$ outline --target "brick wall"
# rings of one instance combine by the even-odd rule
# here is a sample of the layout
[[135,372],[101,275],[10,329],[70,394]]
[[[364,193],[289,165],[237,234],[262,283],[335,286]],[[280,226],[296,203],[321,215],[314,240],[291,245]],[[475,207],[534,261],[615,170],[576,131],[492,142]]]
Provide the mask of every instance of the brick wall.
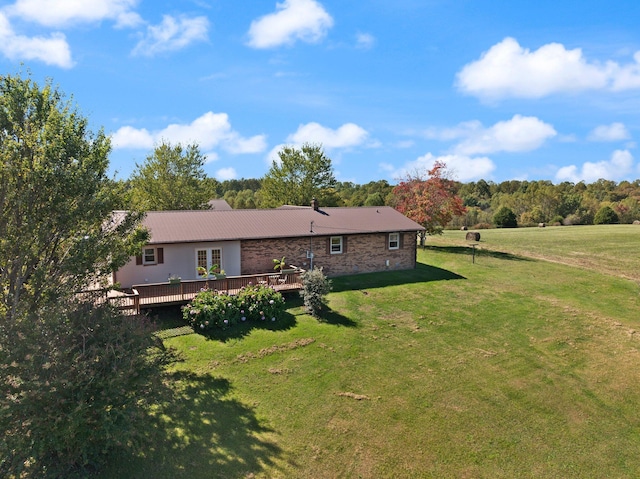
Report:
[[259,240],[243,240],[241,244],[241,274],[253,274],[273,271],[273,259],[285,256],[287,265],[292,264],[308,270],[310,263],[306,253],[312,248],[314,255],[313,265],[318,267],[322,266],[327,276],[334,276],[391,270],[413,269],[416,264],[416,233],[401,233],[401,248],[396,250],[388,250],[388,234],[378,233],[377,234],[343,235],[343,254],[330,254],[328,248],[329,236],[313,236],[311,246],[309,238],[294,238]]

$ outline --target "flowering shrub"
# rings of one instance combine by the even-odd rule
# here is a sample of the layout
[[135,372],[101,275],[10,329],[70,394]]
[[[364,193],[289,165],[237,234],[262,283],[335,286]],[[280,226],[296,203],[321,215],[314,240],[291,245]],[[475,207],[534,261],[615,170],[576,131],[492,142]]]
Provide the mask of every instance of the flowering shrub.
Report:
[[281,294],[269,287],[260,285],[251,285],[241,289],[237,295],[230,295],[209,290],[204,290],[198,293],[192,302],[183,307],[183,319],[189,323],[197,333],[219,328],[225,328],[246,321],[274,321],[281,316],[284,310],[284,299]]

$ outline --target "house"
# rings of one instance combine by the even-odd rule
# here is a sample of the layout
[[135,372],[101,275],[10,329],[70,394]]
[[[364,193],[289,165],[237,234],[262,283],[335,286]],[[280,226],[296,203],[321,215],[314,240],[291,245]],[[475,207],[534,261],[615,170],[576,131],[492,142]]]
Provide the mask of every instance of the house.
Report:
[[322,267],[327,276],[416,268],[416,234],[425,229],[390,207],[340,207],[320,208],[315,200],[310,207],[284,206],[278,209],[161,211],[148,213],[142,224],[150,230],[150,240],[139,256],[133,258],[115,274],[113,279],[125,288],[142,284],[166,282],[170,276],[178,276],[185,280],[198,279],[198,268],[210,269],[213,264],[224,270],[228,276],[246,275],[273,272],[273,259],[285,256],[287,263],[301,268]]

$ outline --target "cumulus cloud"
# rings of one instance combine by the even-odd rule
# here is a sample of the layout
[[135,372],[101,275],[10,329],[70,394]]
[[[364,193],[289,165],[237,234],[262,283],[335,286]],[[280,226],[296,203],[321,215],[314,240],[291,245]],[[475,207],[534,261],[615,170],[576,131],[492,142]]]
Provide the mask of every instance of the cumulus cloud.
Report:
[[66,68],[70,68],[75,64],[72,60],[69,44],[67,43],[65,35],[61,33],[54,33],[47,37],[29,37],[16,34],[13,30],[7,18],[4,14],[0,13],[0,52],[10,60],[38,60],[50,65]]
[[595,163],[591,162],[586,162],[580,167],[573,165],[560,168],[556,174],[557,181],[566,181],[575,182],[584,181],[588,183],[594,182],[601,178],[614,179],[620,179],[631,173],[634,159],[629,150],[615,150],[611,156],[610,160]]
[[640,51],[634,54],[634,63],[621,66],[616,65],[615,75],[613,79],[612,89],[615,91],[620,91],[640,88]]
[[624,140],[630,139],[630,135],[624,124],[619,122],[615,122],[609,125],[601,125],[592,130],[588,136],[588,140],[592,141],[605,142]]
[[161,23],[157,25],[149,25],[145,34],[132,51],[132,55],[153,56],[159,53],[178,50],[183,48],[194,42],[207,40],[208,36],[209,21],[206,17],[202,16],[190,18],[191,17],[181,16],[177,18],[170,15],[164,15]]
[[75,0],[18,0],[12,5],[7,8],[7,12],[28,21],[34,22],[47,27],[60,27],[72,24],[98,22],[105,19],[114,20],[118,26],[136,26],[142,21],[138,14],[133,11],[139,0],[93,0],[89,1]]
[[208,112],[188,124],[171,124],[163,129],[151,132],[144,128],[140,129],[129,126],[123,126],[112,135],[112,143],[115,148],[150,149],[157,143],[164,140],[173,143],[180,143],[185,144],[196,143],[204,150],[211,150],[219,147],[230,153],[236,154],[245,153],[260,153],[266,149],[266,136],[258,135],[248,138],[243,137],[231,127],[227,114]]
[[288,136],[287,141],[294,144],[313,143],[320,143],[326,148],[345,148],[360,145],[365,142],[368,136],[368,132],[361,127],[353,123],[347,123],[334,130],[323,126],[316,122],[312,122],[304,125],[300,125],[296,132]]
[[223,168],[216,171],[215,176],[219,181],[222,181],[236,179],[238,175],[237,174],[236,170],[232,167],[226,167],[228,168]]
[[589,62],[579,48],[568,50],[560,43],[549,43],[534,51],[522,47],[514,38],[506,38],[481,55],[480,59],[467,64],[457,75],[456,84],[461,91],[482,98],[492,100],[509,97],[538,98],[557,93],[567,92],[574,93],[589,90],[607,89],[616,91],[640,88],[640,52],[636,53],[632,64],[622,65],[612,61],[603,62]]
[[508,152],[518,152],[529,151],[539,148],[548,139],[558,135],[553,127],[535,117],[526,117],[519,115],[515,115],[512,119],[499,122],[486,129],[481,128],[473,132],[470,136],[454,148],[456,153],[465,155],[484,154],[503,151]]
[[529,151],[539,148],[546,140],[558,135],[553,126],[542,121],[536,117],[529,117],[516,114],[509,120],[499,122],[490,127],[486,128],[478,120],[463,122],[452,128],[431,128],[425,131],[423,135],[430,139],[435,139],[443,141],[460,141],[453,149],[454,153],[461,155],[485,154],[499,152],[518,152]]
[[284,0],[283,3],[276,3],[276,12],[264,16],[252,22],[248,33],[249,37],[248,45],[255,48],[272,48],[284,45],[290,45],[299,40],[312,43],[316,43],[322,39],[333,25],[333,18],[328,14],[320,3],[315,0]]
[[395,179],[402,178],[417,171],[426,171],[432,169],[436,161],[444,162],[452,174],[452,177],[462,182],[466,182],[481,178],[486,178],[496,167],[493,161],[487,157],[473,157],[455,154],[451,155],[436,156],[431,153],[427,153],[413,161],[407,163],[400,168],[392,170],[388,164],[380,164],[380,168],[389,172],[389,176]]
[[[306,143],[317,144],[321,144],[323,148],[330,149],[336,149],[353,147],[361,145],[365,143],[369,136],[368,132],[361,127],[353,123],[347,123],[336,129],[327,128],[315,122],[300,125],[296,132],[288,136],[285,143],[279,144],[273,147],[266,156],[266,164],[271,165],[274,161],[279,163],[280,159],[278,153],[284,146],[294,146],[299,147]],[[369,145],[377,146],[376,142]]]

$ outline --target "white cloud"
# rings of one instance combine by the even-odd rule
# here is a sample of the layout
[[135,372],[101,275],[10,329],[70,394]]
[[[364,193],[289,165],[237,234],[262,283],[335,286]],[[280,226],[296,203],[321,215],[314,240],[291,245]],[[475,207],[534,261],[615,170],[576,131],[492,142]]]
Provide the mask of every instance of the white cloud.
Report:
[[619,122],[615,122],[609,125],[601,125],[597,127],[588,135],[588,140],[593,141],[606,142],[624,140],[629,139],[630,135],[624,124]]
[[122,127],[113,134],[112,141],[114,148],[131,148],[148,149],[163,140],[173,143],[180,143],[184,144],[197,143],[201,149],[208,150],[219,147],[231,153],[260,153],[266,149],[266,136],[258,135],[248,138],[244,138],[236,131],[232,129],[227,114],[208,112],[188,124],[171,124],[161,130],[150,132],[145,129],[139,129],[129,126]]
[[596,181],[601,178],[612,179],[610,180],[620,179],[632,172],[633,161],[633,157],[628,150],[617,150],[613,152],[610,161],[603,161],[595,163],[589,162],[585,162],[580,169],[575,165],[566,166],[559,169],[556,174],[557,181],[570,181],[575,183],[582,181],[589,183]]
[[365,129],[353,123],[346,123],[335,130],[330,128],[325,127],[316,122],[312,122],[307,124],[299,126],[298,130],[287,138],[287,141],[295,144],[312,143],[319,143],[326,148],[343,148],[355,146],[362,144],[368,138],[368,133]]
[[9,14],[17,16],[25,20],[30,21],[49,27],[59,27],[77,23],[87,23],[98,22],[105,19],[113,20],[120,26],[135,26],[141,22],[141,18],[132,10],[137,4],[139,0],[55,0],[18,0],[6,9]]
[[237,174],[236,170],[232,167],[227,167],[229,168],[223,168],[218,170],[215,174],[216,179],[223,181],[227,180],[236,179],[238,175]]
[[615,91],[620,91],[640,88],[640,51],[634,54],[634,63],[622,66],[616,66],[616,70],[612,88]]
[[356,46],[361,49],[369,49],[373,47],[375,43],[375,38],[373,35],[366,33],[358,33],[356,36]]
[[47,37],[29,37],[21,35],[17,35],[13,30],[6,16],[0,12],[0,52],[11,60],[39,60],[49,65],[53,65],[64,68],[70,68],[75,64],[72,60],[69,44],[67,43],[65,35],[61,33],[54,33]]
[[417,171],[424,171],[432,169],[436,161],[444,162],[451,173],[453,178],[462,182],[466,182],[481,178],[486,178],[496,167],[493,161],[487,157],[473,157],[462,155],[450,155],[436,156],[431,153],[427,153],[413,161],[407,163],[400,168],[390,171],[389,164],[380,164],[380,168],[390,172],[389,176],[395,179],[402,178]]
[[139,129],[129,126],[125,126],[120,128],[112,135],[111,140],[113,146],[120,149],[127,148],[132,148],[136,149],[140,148],[149,149],[153,147],[156,140],[152,134],[146,129]]
[[208,37],[209,20],[203,16],[195,17],[191,18],[183,16],[176,18],[170,15],[164,15],[162,22],[158,25],[148,25],[146,34],[138,43],[132,51],[132,55],[152,56],[162,52],[179,50],[196,41],[206,41]]
[[503,151],[508,152],[517,152],[530,151],[538,148],[548,139],[558,135],[553,127],[535,117],[524,117],[520,115],[515,115],[512,119],[499,122],[486,129],[480,128],[471,132],[469,137],[455,147],[455,152],[464,155],[484,154]]
[[534,51],[523,48],[514,38],[506,38],[481,55],[480,59],[466,65],[457,75],[457,85],[463,92],[483,98],[494,99],[509,97],[540,98],[557,92],[577,92],[588,90],[607,88],[611,81],[618,85],[617,89],[637,87],[636,83],[640,77],[637,64],[632,67],[621,68],[612,61],[604,64],[587,62],[579,48],[568,50],[560,43],[547,44]]
[[209,152],[203,153],[203,155],[205,158],[205,163],[210,163],[218,160],[219,158],[218,154],[216,152],[210,151]]
[[283,3],[276,3],[276,12],[264,16],[252,22],[248,33],[249,37],[248,45],[255,48],[271,48],[283,45],[291,45],[297,40],[313,43],[320,41],[326,34],[329,28],[333,27],[333,19],[324,9],[320,3],[314,0],[284,0]]
[[[283,147],[290,146],[301,147],[304,143],[321,144],[323,148],[332,149],[347,148],[361,145],[368,139],[369,133],[361,127],[353,123],[347,123],[336,129],[327,128],[315,122],[300,125],[296,132],[288,136],[285,143],[276,145],[270,150],[265,159],[266,162],[270,167],[274,161],[279,163],[280,159],[278,154]],[[374,141],[367,146],[376,147],[380,145]]]
[[423,133],[426,138],[447,141],[462,140],[453,149],[454,153],[464,155],[486,154],[497,152],[515,152],[530,151],[540,147],[546,140],[558,135],[553,126],[542,121],[536,117],[528,117],[516,114],[509,120],[499,122],[490,127],[486,128],[477,120],[463,122],[452,128],[430,128]]

